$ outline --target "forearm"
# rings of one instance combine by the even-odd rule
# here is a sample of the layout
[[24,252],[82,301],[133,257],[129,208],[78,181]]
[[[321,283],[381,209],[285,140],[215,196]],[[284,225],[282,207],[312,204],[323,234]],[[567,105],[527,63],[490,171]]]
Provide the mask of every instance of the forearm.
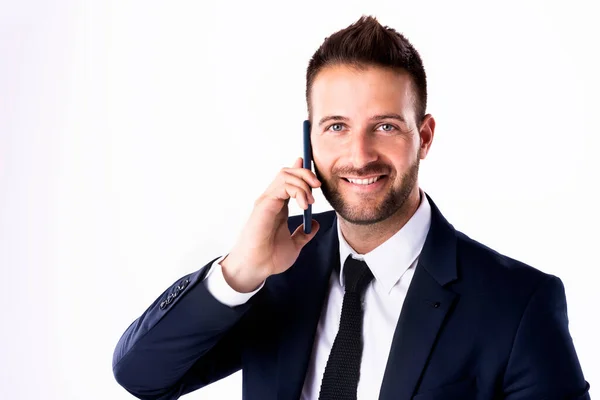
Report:
[[116,347],[113,358],[113,371],[117,381],[129,391],[139,396],[152,396],[171,391],[189,369],[217,344],[224,334],[233,328],[249,308],[249,304],[232,307],[223,304],[213,297],[202,282],[211,262],[200,270],[179,280],[161,295],[123,334]]

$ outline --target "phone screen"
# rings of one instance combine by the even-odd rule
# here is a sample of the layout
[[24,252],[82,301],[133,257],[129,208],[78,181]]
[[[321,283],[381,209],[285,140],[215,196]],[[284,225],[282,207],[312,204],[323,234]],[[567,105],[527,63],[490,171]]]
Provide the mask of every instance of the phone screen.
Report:
[[[311,146],[310,135],[311,129],[309,120],[305,120],[303,124],[303,168],[307,169],[312,170],[312,151]],[[304,233],[311,233],[312,211],[312,205],[308,203],[308,208],[304,211],[303,215],[303,219]]]

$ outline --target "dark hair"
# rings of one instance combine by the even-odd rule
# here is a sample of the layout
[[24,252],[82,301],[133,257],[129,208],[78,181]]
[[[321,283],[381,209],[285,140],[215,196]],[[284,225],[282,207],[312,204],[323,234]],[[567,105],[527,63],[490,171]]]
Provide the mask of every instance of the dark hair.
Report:
[[308,65],[307,72],[306,98],[309,116],[313,113],[310,104],[310,93],[315,77],[324,67],[342,64],[348,64],[359,69],[364,69],[369,66],[377,66],[406,71],[410,75],[415,91],[415,112],[417,123],[420,125],[426,113],[427,95],[426,75],[420,55],[412,45],[404,36],[393,29],[380,24],[375,17],[363,15],[358,21],[326,38],[322,44],[312,57]]

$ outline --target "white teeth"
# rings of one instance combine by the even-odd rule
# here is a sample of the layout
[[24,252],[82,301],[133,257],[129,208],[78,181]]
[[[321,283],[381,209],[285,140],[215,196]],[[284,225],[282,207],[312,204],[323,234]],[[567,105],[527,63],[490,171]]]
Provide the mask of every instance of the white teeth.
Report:
[[355,184],[366,185],[371,184],[375,182],[380,178],[378,177],[373,177],[375,178],[365,179],[348,179],[348,181]]

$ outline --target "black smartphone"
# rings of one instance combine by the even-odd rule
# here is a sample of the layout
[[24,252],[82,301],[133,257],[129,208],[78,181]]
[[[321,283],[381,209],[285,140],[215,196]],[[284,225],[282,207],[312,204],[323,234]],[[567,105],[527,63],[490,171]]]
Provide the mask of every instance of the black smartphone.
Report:
[[[311,130],[310,121],[306,119],[303,124],[303,168],[307,169],[312,170],[312,153],[310,137]],[[303,215],[303,219],[304,233],[311,234],[312,210],[312,205],[308,203],[308,208],[304,211]]]

